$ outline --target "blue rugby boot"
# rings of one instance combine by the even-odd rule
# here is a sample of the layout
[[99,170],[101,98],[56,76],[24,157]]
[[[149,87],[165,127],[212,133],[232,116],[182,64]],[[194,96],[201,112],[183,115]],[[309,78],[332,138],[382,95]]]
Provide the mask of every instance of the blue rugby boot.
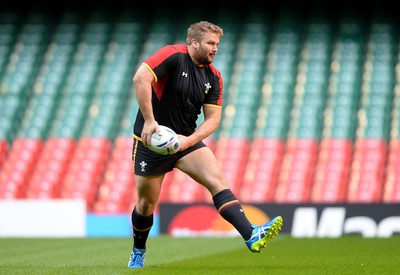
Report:
[[281,216],[277,216],[268,222],[262,225],[258,226],[252,226],[254,227],[251,238],[247,241],[246,240],[246,244],[251,251],[256,253],[260,253],[263,248],[265,248],[268,242],[269,241],[278,235],[282,227],[283,221],[283,220]]
[[128,263],[128,267],[131,268],[142,268],[144,267],[145,257],[145,249],[140,249],[134,248],[130,255],[130,258]]

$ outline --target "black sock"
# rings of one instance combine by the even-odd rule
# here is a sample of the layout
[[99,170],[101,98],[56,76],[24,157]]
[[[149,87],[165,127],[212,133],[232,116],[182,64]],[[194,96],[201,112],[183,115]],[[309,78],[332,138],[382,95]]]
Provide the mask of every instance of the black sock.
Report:
[[132,212],[131,218],[132,224],[133,233],[134,247],[140,249],[145,249],[146,247],[146,242],[151,228],[153,224],[153,214],[152,214],[148,216],[142,216],[136,211],[136,207],[135,207]]
[[251,224],[247,218],[242,208],[240,203],[231,191],[230,189],[226,189],[216,194],[213,198],[213,202],[219,213],[225,220],[232,224],[245,240],[250,239],[253,229]]

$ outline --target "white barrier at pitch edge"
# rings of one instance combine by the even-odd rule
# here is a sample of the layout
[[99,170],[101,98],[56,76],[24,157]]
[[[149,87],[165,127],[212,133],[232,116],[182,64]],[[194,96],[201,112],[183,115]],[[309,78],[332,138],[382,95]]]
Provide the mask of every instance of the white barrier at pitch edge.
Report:
[[0,237],[84,237],[86,234],[86,205],[84,201],[80,200],[61,200],[0,200]]

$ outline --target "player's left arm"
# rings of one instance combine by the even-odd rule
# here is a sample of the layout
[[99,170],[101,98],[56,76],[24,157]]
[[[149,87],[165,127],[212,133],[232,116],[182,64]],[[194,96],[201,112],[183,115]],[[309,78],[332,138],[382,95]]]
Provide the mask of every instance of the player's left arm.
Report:
[[202,124],[198,127],[194,133],[189,136],[185,136],[179,135],[180,145],[180,150],[184,150],[204,139],[211,135],[218,127],[221,119],[222,111],[222,106],[207,104],[203,106],[204,120]]

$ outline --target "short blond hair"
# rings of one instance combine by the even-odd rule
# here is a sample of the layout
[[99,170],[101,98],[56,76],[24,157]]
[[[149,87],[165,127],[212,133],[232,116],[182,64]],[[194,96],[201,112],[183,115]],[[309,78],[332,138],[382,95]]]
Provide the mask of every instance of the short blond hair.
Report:
[[186,42],[189,46],[193,38],[194,39],[198,41],[201,41],[204,34],[205,33],[213,33],[217,34],[220,39],[223,35],[223,29],[218,26],[207,21],[201,21],[190,25],[190,26],[187,31],[187,35]]

